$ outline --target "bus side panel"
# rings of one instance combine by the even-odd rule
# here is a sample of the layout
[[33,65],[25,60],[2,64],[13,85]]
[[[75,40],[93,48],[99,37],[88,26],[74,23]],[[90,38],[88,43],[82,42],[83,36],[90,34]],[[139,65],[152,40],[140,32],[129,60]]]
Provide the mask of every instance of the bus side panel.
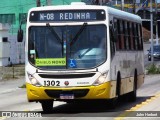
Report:
[[[143,50],[128,50],[128,48],[122,48],[122,50],[117,50],[117,42],[119,42],[119,36],[115,43],[112,42],[111,38],[112,38],[110,33],[110,37],[109,39],[110,43],[110,47],[114,47],[107,50],[111,52],[111,61],[110,72],[111,80],[113,80],[117,81],[117,77],[119,72],[121,77],[120,82],[120,95],[122,95],[130,92],[133,91],[134,85],[134,81],[135,71],[137,71],[137,88],[138,88],[143,84],[144,78],[144,65]],[[113,15],[110,15],[110,21],[115,24],[118,21],[113,18]],[[121,38],[121,44],[124,44],[124,33],[122,33]],[[125,19],[123,18],[114,17],[117,19],[121,19],[119,20]],[[110,23],[110,27],[112,26]],[[117,26],[112,25],[115,27]],[[111,50],[114,49],[115,51]],[[123,47],[125,46],[123,45],[122,45]],[[116,84],[115,88],[117,86]],[[126,19],[125,21],[127,21]],[[115,45],[112,45],[113,44]],[[117,85],[117,82],[116,83]]]

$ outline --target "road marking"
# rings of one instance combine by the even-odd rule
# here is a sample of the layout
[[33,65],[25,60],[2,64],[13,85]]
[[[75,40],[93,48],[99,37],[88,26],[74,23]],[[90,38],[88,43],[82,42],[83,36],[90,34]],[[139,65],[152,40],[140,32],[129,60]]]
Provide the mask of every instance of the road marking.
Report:
[[126,117],[133,112],[146,105],[158,98],[160,97],[160,93],[155,94],[153,97],[151,97],[145,101],[140,103],[141,104],[137,104],[134,108],[133,106],[130,110],[124,110],[126,111],[118,116],[119,117],[114,118],[114,120],[122,120]]
[[9,93],[20,89],[22,88],[17,88],[19,87],[11,89],[10,89],[2,91],[0,93],[1,94]]
[[145,101],[145,102],[140,103],[144,105],[148,104],[149,103]]
[[8,117],[0,117],[0,120],[4,120]]
[[[35,107],[31,109],[27,109],[27,108],[23,110],[24,112],[37,111],[41,111],[42,109],[42,108],[38,106],[38,107],[35,108]],[[54,101],[54,103],[53,107],[56,107],[60,105],[66,104],[66,102]]]

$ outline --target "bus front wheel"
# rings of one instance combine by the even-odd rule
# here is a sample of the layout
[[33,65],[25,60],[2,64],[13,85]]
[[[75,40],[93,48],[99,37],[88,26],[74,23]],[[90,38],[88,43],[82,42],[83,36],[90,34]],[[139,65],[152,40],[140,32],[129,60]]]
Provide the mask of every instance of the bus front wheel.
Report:
[[109,103],[109,105],[111,109],[115,109],[118,104],[120,96],[121,82],[121,75],[119,71],[117,74],[117,78],[116,91],[116,97],[111,99]]
[[132,102],[136,101],[137,95],[137,71],[135,71],[134,80],[133,91],[128,94],[128,99],[131,103]]
[[48,113],[52,112],[53,108],[53,101],[41,101],[40,104],[41,102],[42,109],[44,113]]

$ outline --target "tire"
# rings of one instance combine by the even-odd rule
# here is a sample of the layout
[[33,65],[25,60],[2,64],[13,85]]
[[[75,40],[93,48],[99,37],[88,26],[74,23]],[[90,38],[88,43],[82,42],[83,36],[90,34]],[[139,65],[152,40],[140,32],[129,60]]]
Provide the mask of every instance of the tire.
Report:
[[117,77],[117,81],[116,90],[116,94],[118,97],[119,98],[120,97],[120,93],[121,83],[121,77],[120,72],[118,72]]
[[135,70],[134,81],[133,91],[128,94],[128,98],[129,102],[135,102],[137,98],[137,72]]
[[118,73],[117,76],[117,82],[116,89],[116,93],[117,97],[114,98],[109,101],[109,106],[111,109],[115,109],[118,104],[120,96],[121,80],[121,76],[119,71]]
[[118,104],[118,97],[114,98],[110,100],[109,99],[109,104],[108,104],[110,109],[115,109]]
[[51,113],[53,110],[53,101],[41,101],[41,103],[42,109],[44,113]]

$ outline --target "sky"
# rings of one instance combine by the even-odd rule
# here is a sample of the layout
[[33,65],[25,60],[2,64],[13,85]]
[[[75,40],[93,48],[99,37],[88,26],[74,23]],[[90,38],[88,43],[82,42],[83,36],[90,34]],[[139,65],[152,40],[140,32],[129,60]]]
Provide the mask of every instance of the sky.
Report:
[[157,3],[160,3],[160,0],[157,0]]

